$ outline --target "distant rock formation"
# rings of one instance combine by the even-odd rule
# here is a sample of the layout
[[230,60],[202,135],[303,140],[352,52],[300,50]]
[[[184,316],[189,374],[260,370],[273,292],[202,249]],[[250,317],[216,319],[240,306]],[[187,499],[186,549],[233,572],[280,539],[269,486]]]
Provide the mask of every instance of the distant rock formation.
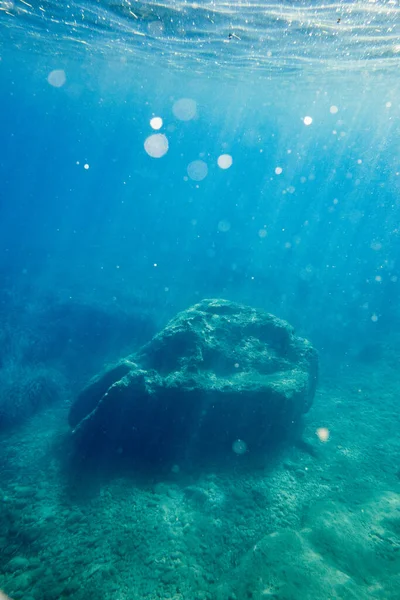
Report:
[[42,365],[28,366],[11,361],[0,369],[0,431],[6,430],[12,427],[20,425],[41,410],[47,408],[53,404],[66,399],[67,392],[66,381],[62,373],[53,368]]
[[81,393],[70,409],[69,421],[79,448],[93,454],[106,450],[158,460],[164,457],[182,458],[192,451],[229,451],[236,446],[251,451],[262,450],[281,440],[311,406],[316,388],[318,361],[316,351],[307,340],[295,336],[293,329],[288,323],[268,313],[225,300],[212,299],[203,301],[180,313],[136,353],[98,375]]

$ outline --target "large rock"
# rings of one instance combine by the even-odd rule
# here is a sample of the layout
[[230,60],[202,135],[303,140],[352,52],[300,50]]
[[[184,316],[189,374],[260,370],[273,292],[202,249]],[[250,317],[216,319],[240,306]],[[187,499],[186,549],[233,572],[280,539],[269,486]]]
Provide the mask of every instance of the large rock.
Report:
[[247,447],[249,451],[264,448],[282,438],[311,406],[315,391],[317,376],[317,354],[309,342],[294,335],[293,329],[288,323],[260,310],[223,300],[203,301],[177,315],[165,328],[135,354],[124,359],[95,378],[82,392],[71,408],[70,423],[77,441],[89,452],[112,450],[121,453],[134,452],[142,457],[182,457],[192,450],[230,450],[235,441],[243,440],[233,448],[240,451]]

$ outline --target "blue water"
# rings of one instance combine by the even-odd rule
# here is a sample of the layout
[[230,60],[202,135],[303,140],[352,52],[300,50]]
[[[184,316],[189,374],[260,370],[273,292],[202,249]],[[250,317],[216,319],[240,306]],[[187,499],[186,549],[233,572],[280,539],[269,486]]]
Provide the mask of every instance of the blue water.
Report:
[[[0,373],[0,494],[7,508],[0,520],[0,545],[3,550],[0,587],[15,599],[88,598],[94,591],[111,599],[190,598],[224,600],[273,597],[282,600],[398,598],[399,507],[397,378],[400,317],[400,174],[399,151],[400,119],[400,10],[396,2],[264,3],[33,2],[0,1]],[[141,480],[112,476],[85,488],[87,475],[70,480],[65,467],[68,409],[86,382],[106,365],[137,349],[178,313],[206,298],[221,298],[263,309],[287,321],[319,350],[321,378],[314,409],[306,417],[304,444],[293,448],[266,473],[235,463],[233,471],[188,471],[175,463],[165,477]],[[164,572],[178,570],[176,586]]]
[[[10,52],[2,58],[1,155],[1,269],[13,281],[31,283],[38,294],[57,285],[64,294],[100,287],[111,298],[128,292],[146,299],[161,312],[165,309],[171,314],[201,297],[220,296],[253,303],[287,318],[310,336],[351,341],[374,338],[398,323],[398,171],[397,150],[399,107],[391,81],[380,83],[377,90],[357,74],[351,88],[327,77],[312,83],[280,82],[279,78],[251,83],[203,76],[193,77],[160,68],[144,73],[142,69],[93,59],[88,67],[70,61],[64,69],[66,80],[60,89],[48,84],[47,77],[55,69],[63,69],[66,61]],[[151,158],[144,149],[144,141],[152,134],[165,133],[170,148],[162,158]],[[183,98],[195,102],[196,116],[186,122],[174,117],[173,103]],[[208,175],[201,181],[192,181],[186,172],[190,162],[200,159],[207,165]],[[234,161],[229,169],[218,168],[219,155],[228,153]],[[150,121],[156,115],[164,120],[161,130],[151,130]],[[310,125],[303,124],[306,116],[313,118]]]

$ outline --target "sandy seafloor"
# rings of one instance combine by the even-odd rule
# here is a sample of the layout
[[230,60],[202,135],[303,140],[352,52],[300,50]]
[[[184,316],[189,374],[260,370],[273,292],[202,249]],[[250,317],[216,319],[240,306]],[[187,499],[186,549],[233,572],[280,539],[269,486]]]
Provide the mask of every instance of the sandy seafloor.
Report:
[[[400,440],[399,387],[396,361],[342,367],[322,377],[313,407],[306,417],[304,444],[285,449],[263,465],[249,454],[231,457],[224,465],[179,466],[152,474],[137,473],[133,464],[130,472],[85,474],[68,469],[63,458],[68,406],[55,406],[31,419],[27,424],[1,437],[1,550],[0,587],[16,600],[49,600],[101,598],[105,600],[174,600],[317,599],[398,599],[400,595]],[[330,440],[321,443],[315,433],[318,427],[328,427]]]

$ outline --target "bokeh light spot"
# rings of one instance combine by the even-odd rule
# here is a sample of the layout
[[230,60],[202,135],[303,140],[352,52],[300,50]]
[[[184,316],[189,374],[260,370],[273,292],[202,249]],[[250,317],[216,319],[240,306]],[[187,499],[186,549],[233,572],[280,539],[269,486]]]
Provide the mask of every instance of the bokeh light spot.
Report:
[[162,125],[163,125],[163,121],[161,117],[153,117],[150,121],[150,125],[152,129],[157,130],[161,129]]
[[144,143],[144,148],[148,155],[154,158],[160,158],[167,153],[169,147],[168,140],[164,134],[153,134],[146,139]]
[[231,227],[231,223],[229,221],[225,220],[221,220],[218,224],[218,230],[221,232],[227,232],[229,231]]
[[197,113],[197,103],[193,99],[185,98],[181,98],[174,103],[172,109],[174,116],[178,119],[184,121],[188,121],[196,117]]
[[228,154],[223,154],[218,157],[217,162],[218,166],[222,169],[227,169],[231,167],[233,162],[232,156]]
[[155,37],[163,35],[164,31],[164,26],[162,22],[160,21],[153,21],[149,23],[147,27],[149,34],[155,36]]
[[189,178],[195,181],[201,181],[206,177],[208,173],[208,169],[207,165],[204,161],[200,160],[195,160],[188,164],[187,171]]
[[329,440],[330,434],[329,429],[325,427],[321,427],[316,430],[316,434],[320,441],[322,442],[326,442]]
[[381,242],[377,241],[373,241],[370,246],[372,250],[377,251],[381,250],[382,249],[382,245]]
[[61,87],[65,84],[66,80],[66,75],[64,70],[58,69],[50,72],[47,78],[48,83],[54,87],[59,88]]
[[238,455],[242,455],[246,453],[247,451],[247,443],[240,439],[237,439],[232,445],[232,449],[234,453]]

